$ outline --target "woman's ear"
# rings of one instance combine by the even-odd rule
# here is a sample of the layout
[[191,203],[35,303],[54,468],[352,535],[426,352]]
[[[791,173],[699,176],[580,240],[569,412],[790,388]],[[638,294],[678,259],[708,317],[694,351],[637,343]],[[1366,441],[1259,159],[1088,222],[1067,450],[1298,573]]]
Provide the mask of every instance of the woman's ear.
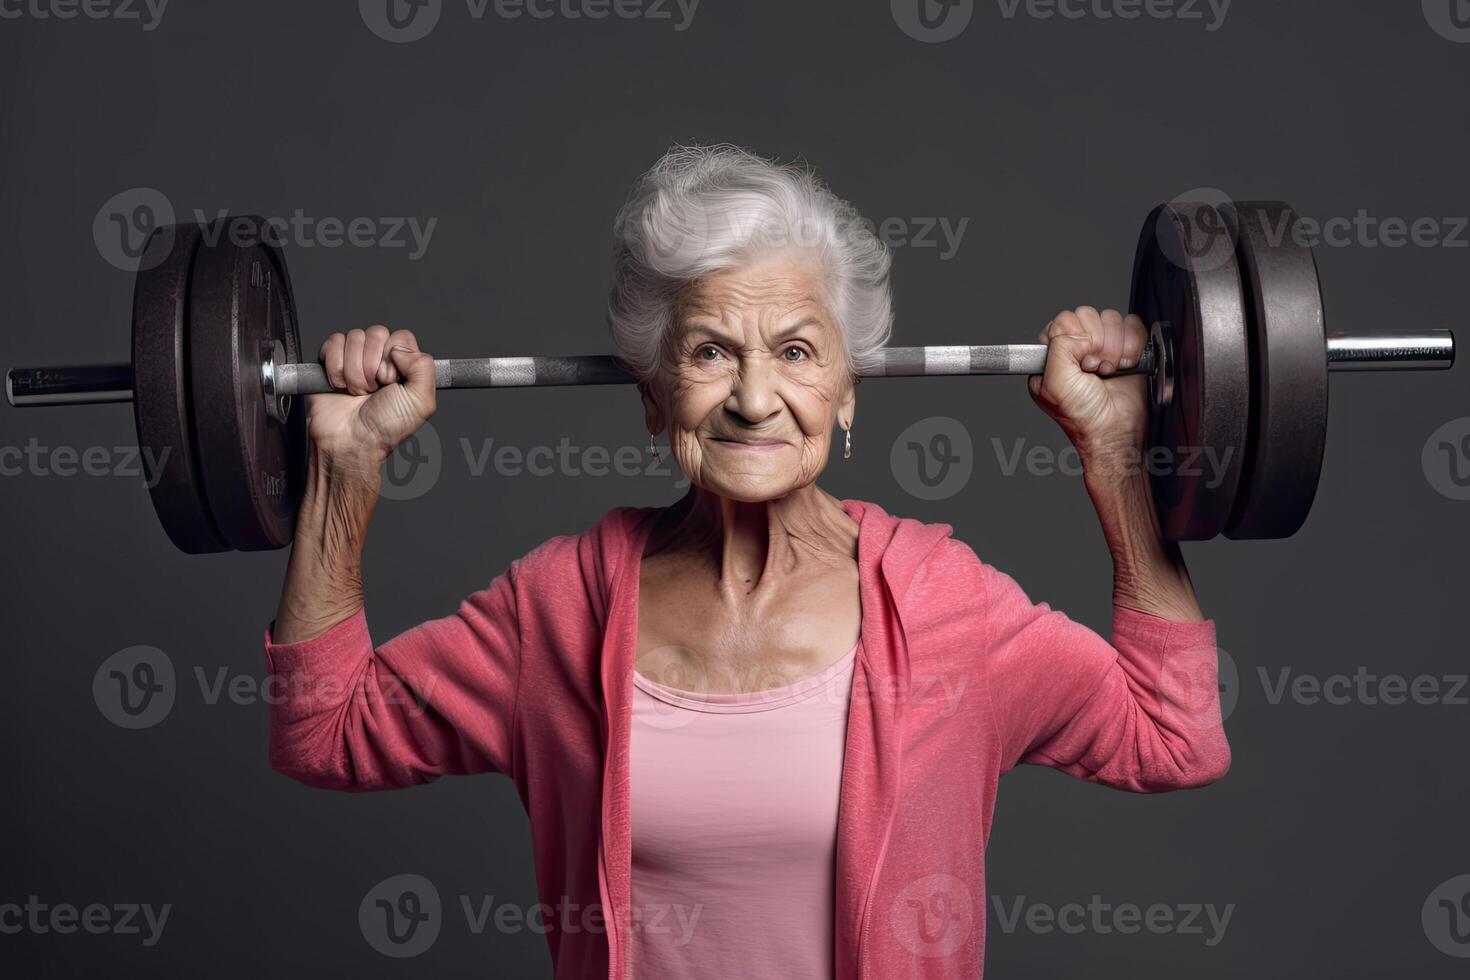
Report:
[[640,381],[637,385],[643,404],[645,413],[645,426],[651,435],[663,429],[662,412],[648,382]]
[[843,396],[838,406],[837,413],[837,419],[842,428],[846,429],[851,427],[855,414],[856,397],[855,390],[861,379],[854,377]]

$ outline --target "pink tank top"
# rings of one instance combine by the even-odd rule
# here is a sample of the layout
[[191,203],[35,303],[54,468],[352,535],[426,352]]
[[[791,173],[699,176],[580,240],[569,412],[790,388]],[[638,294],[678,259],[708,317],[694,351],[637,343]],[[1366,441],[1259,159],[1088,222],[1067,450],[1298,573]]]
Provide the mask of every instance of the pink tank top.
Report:
[[632,937],[636,980],[715,980],[756,977],[789,980],[831,980],[834,974],[834,891],[836,830],[848,707],[858,645],[819,673],[780,688],[744,694],[702,694],[660,685],[635,672],[631,735]]

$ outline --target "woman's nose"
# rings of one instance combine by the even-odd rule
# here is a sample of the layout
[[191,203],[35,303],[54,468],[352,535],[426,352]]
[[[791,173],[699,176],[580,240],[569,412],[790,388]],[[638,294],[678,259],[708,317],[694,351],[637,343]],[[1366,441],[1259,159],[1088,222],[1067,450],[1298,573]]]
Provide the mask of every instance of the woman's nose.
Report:
[[734,378],[732,390],[726,407],[753,424],[759,423],[775,412],[780,406],[776,391],[778,375],[768,357],[762,354],[744,357]]

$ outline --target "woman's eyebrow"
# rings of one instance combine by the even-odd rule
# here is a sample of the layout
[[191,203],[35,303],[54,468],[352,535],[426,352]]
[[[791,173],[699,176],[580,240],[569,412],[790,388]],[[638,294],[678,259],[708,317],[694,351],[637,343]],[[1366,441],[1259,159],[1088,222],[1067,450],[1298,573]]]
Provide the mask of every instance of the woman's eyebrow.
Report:
[[691,335],[698,334],[703,334],[731,345],[739,344],[739,337],[726,331],[714,322],[699,320],[690,320],[685,323],[685,331]]
[[782,330],[774,337],[778,341],[790,338],[804,329],[810,327],[822,328],[823,322],[814,316],[807,316],[796,323]]
[[[730,343],[738,343],[740,338],[725,331],[711,322],[696,320],[691,320],[686,323],[686,328],[690,333],[702,332]],[[777,342],[788,339],[809,327],[821,327],[823,322],[813,317],[808,317],[779,331],[773,338]]]

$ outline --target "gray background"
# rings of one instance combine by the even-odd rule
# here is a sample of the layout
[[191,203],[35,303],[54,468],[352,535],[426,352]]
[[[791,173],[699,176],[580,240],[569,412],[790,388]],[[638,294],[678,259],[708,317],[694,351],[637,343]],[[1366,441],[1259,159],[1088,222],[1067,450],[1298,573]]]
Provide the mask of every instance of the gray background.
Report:
[[[378,322],[413,328],[434,353],[601,353],[611,220],[631,180],[674,140],[732,141],[784,159],[802,155],[869,217],[969,219],[957,255],[913,244],[896,248],[897,344],[1029,341],[1058,308],[1123,303],[1135,234],[1149,206],[1197,187],[1290,200],[1307,215],[1446,219],[1466,215],[1464,97],[1470,48],[1436,32],[1418,4],[1238,1],[1215,31],[1200,20],[1036,17],[980,2],[960,36],[935,44],[907,36],[884,0],[703,0],[685,31],[669,19],[471,18],[462,0],[447,0],[437,29],[413,44],[377,38],[350,3],[173,1],[154,31],[124,19],[0,19],[2,365],[125,359],[132,277],[106,262],[91,227],[108,199],[141,186],[162,191],[177,212],[439,219],[426,255],[412,262],[403,248],[288,246],[307,349],[331,331]],[[550,969],[541,935],[469,930],[457,896],[535,903],[527,823],[508,779],[453,779],[403,792],[351,795],[307,790],[265,765],[266,705],[256,698],[210,700],[195,674],[263,679],[262,632],[274,610],[286,553],[189,558],[171,550],[138,478],[25,474],[0,479],[5,535],[0,902],[173,904],[165,933],[150,949],[136,935],[0,935],[0,971],[10,976],[177,975],[542,976]],[[990,909],[989,976],[1463,976],[1466,962],[1437,950],[1420,917],[1432,890],[1470,869],[1466,750],[1470,706],[1272,703],[1257,673],[1464,675],[1467,504],[1437,491],[1419,460],[1432,431],[1469,412],[1465,371],[1423,376],[1337,376],[1323,486],[1307,528],[1288,542],[1192,544],[1185,549],[1203,603],[1240,671],[1230,776],[1205,790],[1146,799],[1027,769],[1004,779],[989,859],[991,893],[1006,903],[1234,904],[1223,942],[1203,935],[1003,930]],[[1064,440],[1013,379],[875,382],[862,388],[851,461],[835,454],[822,485],[925,521],[942,521],[1037,598],[1107,630],[1110,563],[1079,479],[1001,469],[991,439],[1062,449]],[[646,446],[636,395],[622,388],[446,394],[434,424],[443,446],[441,477],[419,497],[380,506],[367,555],[368,610],[379,639],[441,614],[549,535],[583,529],[616,504],[665,504],[682,492],[671,475],[471,475],[460,444]],[[1459,245],[1375,247],[1365,237],[1317,253],[1335,329],[1451,325],[1463,314],[1464,232]],[[430,878],[447,907],[439,940],[415,960],[381,957],[358,930],[357,905],[380,880],[405,872]],[[105,719],[90,692],[105,658],[140,643],[165,650],[179,677],[174,709],[155,727],[128,732]],[[974,442],[973,476],[959,494],[929,502],[906,493],[888,451],[903,428],[936,415],[956,418]],[[0,412],[0,446],[127,447],[134,439],[127,407]]]

